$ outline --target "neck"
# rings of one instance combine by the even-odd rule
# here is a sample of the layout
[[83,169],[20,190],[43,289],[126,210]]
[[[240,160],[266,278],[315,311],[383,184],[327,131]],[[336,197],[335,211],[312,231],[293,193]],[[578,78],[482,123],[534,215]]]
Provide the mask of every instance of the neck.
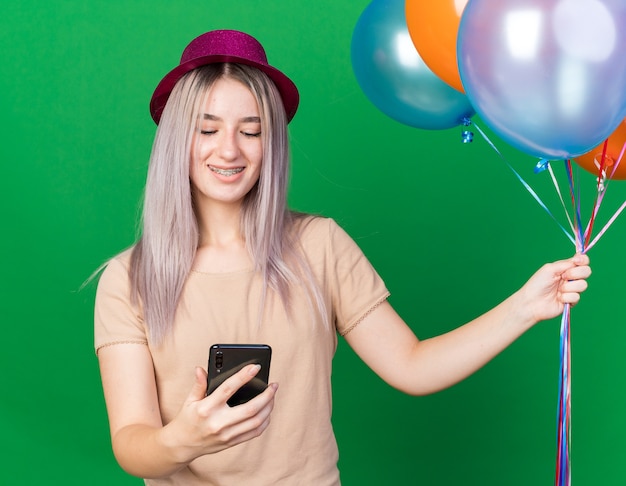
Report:
[[230,205],[211,204],[210,208],[205,207],[201,210],[197,210],[200,235],[200,240],[193,266],[195,270],[211,273],[225,273],[252,268],[253,264],[246,246],[240,227],[240,220],[241,208]]
[[223,206],[217,205],[214,207],[198,210],[198,221],[200,236],[200,246],[224,246],[230,244],[234,241],[243,241],[243,237],[240,226],[241,216],[241,211],[240,207]]

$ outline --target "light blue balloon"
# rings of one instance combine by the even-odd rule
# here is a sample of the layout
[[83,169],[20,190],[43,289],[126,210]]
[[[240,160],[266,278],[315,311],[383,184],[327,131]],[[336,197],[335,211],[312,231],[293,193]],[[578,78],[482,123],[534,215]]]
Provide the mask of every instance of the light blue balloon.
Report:
[[470,0],[462,15],[457,41],[457,53],[460,75],[466,94],[482,120],[507,143],[529,154],[548,159],[567,159],[586,153],[609,136],[626,116],[626,0]]
[[369,100],[381,111],[388,116],[406,125],[423,129],[444,129],[456,126],[474,114],[474,110],[465,95],[446,84],[428,68],[419,55],[410,38],[404,12],[405,0],[374,0],[363,12],[359,18],[353,33],[351,48],[352,65],[357,80],[362,90]]

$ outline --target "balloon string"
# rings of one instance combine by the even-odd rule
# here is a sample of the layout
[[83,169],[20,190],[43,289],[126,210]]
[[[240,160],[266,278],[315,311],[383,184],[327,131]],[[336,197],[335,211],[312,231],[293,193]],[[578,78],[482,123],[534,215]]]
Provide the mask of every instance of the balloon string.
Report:
[[571,218],[562,195],[560,188],[551,165],[546,161],[545,165],[551,177],[554,186],[559,198],[562,207],[564,211],[571,229],[573,235],[575,232],[574,225]]
[[[594,239],[590,241],[594,224],[607,188],[608,182],[605,176],[606,172],[603,167],[606,155],[606,142],[604,147],[597,185],[597,189],[592,214],[584,232],[581,219],[580,202],[580,185],[575,184],[571,161],[566,159],[565,164],[569,191],[574,215],[574,222],[566,207],[560,188],[548,160],[543,160],[536,166],[540,170],[548,169],[559,198],[575,238],[570,235],[567,231],[557,220],[532,188],[524,180],[505,158],[491,141],[480,127],[474,124],[481,135],[506,164],[526,189],[557,224],[576,247],[577,251],[585,253],[592,248],[626,207],[626,200],[620,207]],[[557,449],[555,486],[571,486],[571,371],[570,306],[565,304],[561,321],[560,344],[559,396],[557,414]],[[612,170],[610,180],[626,151],[626,142],[623,147],[617,162]]]
[[606,188],[605,182],[606,178],[605,163],[606,165],[606,155],[608,144],[608,137],[604,143],[600,162],[598,170],[597,184],[597,188],[592,213],[589,222],[585,232],[585,244],[588,244],[590,240],[596,216],[599,210]]
[[615,220],[623,211],[626,207],[626,202],[625,200],[615,213],[609,220],[595,238],[587,245],[586,250],[590,250],[597,242],[604,233],[605,233]]
[[562,316],[560,334],[560,359],[559,382],[559,397],[557,413],[557,456],[556,467],[555,486],[571,486],[571,464],[570,460],[571,444],[571,376],[570,369],[571,365],[570,312],[570,306],[566,303]]
[[[626,208],[626,202],[625,200],[618,209],[611,217],[597,235],[586,247],[586,251],[589,251],[599,240],[609,228],[617,218]],[[623,158],[626,151],[626,141],[623,146],[619,156],[616,162],[613,167],[609,180],[611,180],[617,168],[621,162]],[[600,202],[603,197],[606,191],[606,185],[600,199]]]
[[[571,486],[571,464],[570,459],[571,449],[571,332],[570,305],[566,304],[562,315],[560,335],[560,362],[559,385],[559,396],[557,416],[557,452],[555,486]],[[606,155],[607,141],[605,143],[599,170],[597,190],[593,211],[584,235],[584,240],[575,232],[581,246],[576,248],[584,253],[591,249],[626,207],[626,200],[619,208],[593,240],[589,242],[595,220],[608,185],[604,168],[604,162]],[[580,193],[577,198],[574,194],[574,180],[569,159],[566,163],[566,170],[573,204],[577,217],[577,226],[580,231]],[[626,151],[626,142],[622,150],[608,180],[610,180],[614,174]]]
[[[626,207],[626,200],[593,240],[589,241],[592,233],[593,227],[608,185],[603,167],[606,155],[606,142],[604,147],[597,185],[597,190],[591,217],[584,231],[581,219],[580,202],[580,185],[575,184],[571,161],[566,159],[565,165],[571,202],[574,213],[574,222],[570,216],[553,171],[548,161],[543,159],[537,166],[542,171],[547,167],[575,238],[562,226],[532,188],[519,174],[505,158],[480,127],[473,124],[485,140],[506,164],[526,189],[557,224],[576,247],[577,251],[585,253],[592,248]],[[560,342],[559,396],[557,414],[557,450],[555,486],[571,486],[571,464],[570,460],[571,446],[571,342],[570,335],[571,325],[569,304],[565,304],[561,321]],[[626,151],[626,142],[611,173],[610,180]]]
[[576,189],[571,162],[568,158],[565,162],[565,165],[570,195],[575,217],[575,232],[576,238],[575,245],[578,252],[584,250],[584,242],[580,211],[580,195]]
[[614,164],[612,172],[610,177],[612,178],[620,163],[626,151],[626,143],[625,141],[619,156],[615,164]]
[[531,187],[520,175],[506,159],[484,132],[479,126],[472,122],[483,138],[492,148],[504,162],[526,189],[546,212],[558,225],[572,243],[576,244],[574,239],[555,217],[541,199]]

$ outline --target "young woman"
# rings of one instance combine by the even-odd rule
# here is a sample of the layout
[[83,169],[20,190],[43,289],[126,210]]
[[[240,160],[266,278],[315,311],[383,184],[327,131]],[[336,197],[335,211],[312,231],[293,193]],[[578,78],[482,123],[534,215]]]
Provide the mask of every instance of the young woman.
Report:
[[[446,334],[420,341],[391,307],[385,285],[354,242],[332,219],[290,213],[286,206],[289,155],[286,126],[298,108],[298,89],[284,74],[267,64],[264,50],[254,38],[238,31],[213,31],[199,36],[185,49],[180,64],[161,81],[153,97],[150,110],[158,126],[146,184],[142,235],[134,247],[110,261],[99,282],[95,313],[95,337],[115,456],[126,472],[144,478],[149,485],[339,485],[337,448],[331,424],[331,363],[339,335],[389,384],[409,394],[428,394],[450,386],[479,369],[534,324],[559,315],[566,304],[576,304],[591,272],[586,255],[544,265],[521,289],[488,313]],[[258,366],[247,366],[206,397],[208,348],[214,343],[263,343],[272,346],[271,384],[258,397],[232,408],[226,401],[258,372]]]

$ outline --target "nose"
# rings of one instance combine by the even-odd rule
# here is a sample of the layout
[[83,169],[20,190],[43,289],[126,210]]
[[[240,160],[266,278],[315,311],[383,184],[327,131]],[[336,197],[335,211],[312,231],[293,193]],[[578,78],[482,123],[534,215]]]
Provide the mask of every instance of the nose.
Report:
[[233,160],[237,158],[240,154],[240,150],[239,145],[237,139],[237,131],[230,131],[224,130],[221,132],[221,136],[219,140],[218,151],[219,156],[225,160]]

